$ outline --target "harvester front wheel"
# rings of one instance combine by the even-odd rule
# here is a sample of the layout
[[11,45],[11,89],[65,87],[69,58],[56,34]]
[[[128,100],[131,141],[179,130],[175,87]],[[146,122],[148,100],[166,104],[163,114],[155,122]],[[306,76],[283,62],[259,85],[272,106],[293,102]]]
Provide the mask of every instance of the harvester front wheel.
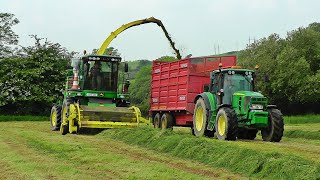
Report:
[[160,124],[162,129],[172,129],[173,127],[173,116],[169,113],[164,113],[161,117],[161,124]]
[[280,142],[281,138],[282,139],[284,128],[284,124],[282,114],[280,111],[280,110],[274,108],[272,109],[268,109],[268,128],[262,129],[261,131],[262,137],[264,141],[276,142]]
[[218,112],[216,117],[215,126],[216,132],[218,139],[223,140],[236,140],[236,139],[238,132],[238,124],[236,115],[233,109],[226,107],[222,107]]
[[61,123],[61,106],[59,105],[54,105],[51,110],[50,119],[50,123],[52,131],[56,131],[60,129]]
[[160,123],[161,119],[160,121],[161,116],[160,113],[158,113],[154,116],[153,121],[154,128],[160,128]]
[[73,99],[67,98],[63,103],[61,115],[61,122],[60,131],[62,135],[64,135],[68,133],[69,133],[69,123],[67,119],[69,115],[69,108],[70,104],[71,104],[75,101],[71,100]]

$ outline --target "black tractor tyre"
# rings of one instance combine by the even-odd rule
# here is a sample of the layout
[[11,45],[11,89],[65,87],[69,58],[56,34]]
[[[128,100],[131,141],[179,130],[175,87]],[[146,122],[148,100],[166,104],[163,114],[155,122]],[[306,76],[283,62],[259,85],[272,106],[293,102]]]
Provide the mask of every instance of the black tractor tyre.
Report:
[[[64,102],[63,103],[61,111],[61,120],[60,131],[62,135],[64,135],[68,133],[69,133],[69,125],[68,123],[64,125],[62,125],[63,123],[63,116],[68,117],[69,113],[68,110],[69,112],[69,108],[70,104],[74,103],[74,100],[70,98],[66,98]],[[63,111],[65,107],[66,109],[66,114],[63,114]]]
[[161,122],[160,117],[161,117],[160,113],[156,113],[156,114],[153,119],[153,122],[154,128],[160,128],[160,120]]
[[214,135],[214,131],[211,131],[207,129],[208,121],[208,111],[204,101],[202,98],[199,98],[196,102],[194,111],[193,115],[193,119],[192,134],[196,136],[200,136],[213,137]]
[[[53,106],[51,110],[50,119],[50,123],[52,131],[58,131],[60,129],[61,123],[61,106],[59,105],[53,105]],[[52,121],[55,121],[55,124],[52,123]],[[55,117],[53,117],[53,115],[55,112]],[[52,119],[53,118],[55,119]]]
[[243,139],[254,140],[256,137],[258,130],[256,129],[250,129],[240,128],[239,127],[238,132],[237,138],[239,139]]
[[173,129],[173,116],[169,113],[164,113],[161,117],[161,121],[160,126],[162,129]]
[[[228,107],[223,107],[219,109],[219,110],[216,117],[215,126],[216,136],[217,134],[218,139],[223,140],[236,140],[238,133],[238,123],[235,111],[232,109]],[[223,119],[218,119],[221,118]],[[221,121],[220,123],[218,122]],[[224,123],[221,122],[223,121]],[[220,128],[219,126],[220,124]]]
[[261,130],[262,137],[264,141],[276,142],[280,142],[282,138],[284,129],[284,122],[281,111],[277,109],[273,108],[272,109],[268,109],[268,127],[264,129]]

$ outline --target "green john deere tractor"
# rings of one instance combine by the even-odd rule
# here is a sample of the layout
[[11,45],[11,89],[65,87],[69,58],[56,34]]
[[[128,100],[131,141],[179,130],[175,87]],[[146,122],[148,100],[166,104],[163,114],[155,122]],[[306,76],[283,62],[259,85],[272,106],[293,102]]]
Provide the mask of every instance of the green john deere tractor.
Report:
[[266,97],[265,97],[259,92],[254,92],[254,84],[255,72],[247,69],[240,69],[240,67],[234,67],[230,68],[216,70],[210,73],[210,83],[208,92],[204,92],[198,95],[195,99],[195,108],[193,118],[193,133],[198,136],[214,136],[214,132],[218,139],[227,140],[246,139],[254,140],[256,137],[258,130],[261,130],[261,134],[264,141],[279,142],[283,136],[284,126],[283,118],[281,112],[277,109],[275,105],[269,105]]
[[[121,58],[117,56],[101,55],[85,55],[85,56],[71,60],[72,69],[67,70],[67,75],[63,100],[61,100],[52,107],[50,119],[52,130],[60,130],[63,135],[70,133],[77,133],[82,128],[109,128],[134,127],[138,126],[139,122],[149,123],[146,119],[142,118],[140,111],[137,107],[129,107],[129,97],[128,92],[129,82],[126,80],[121,81],[118,77]],[[128,73],[128,66],[125,62],[124,71]]]

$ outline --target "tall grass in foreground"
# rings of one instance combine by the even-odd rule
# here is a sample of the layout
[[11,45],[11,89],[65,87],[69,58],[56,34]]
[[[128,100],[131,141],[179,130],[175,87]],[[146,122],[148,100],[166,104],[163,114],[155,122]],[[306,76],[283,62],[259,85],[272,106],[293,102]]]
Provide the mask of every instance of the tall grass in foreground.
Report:
[[0,115],[0,122],[11,121],[49,121],[49,117],[45,116],[34,116],[30,115],[22,116],[14,116],[4,115]]
[[284,120],[285,124],[297,124],[314,123],[320,123],[320,115],[298,115],[294,116],[284,116]]
[[156,129],[145,127],[146,128],[126,129],[117,129],[105,131],[100,135],[123,141],[129,144],[137,145],[155,150],[157,152],[167,153],[182,158],[195,160],[218,168],[225,168],[234,172],[256,178],[277,179],[316,179],[320,178],[320,164],[293,154],[284,154],[276,151],[264,152],[239,146],[235,143],[227,141],[220,141],[213,139],[197,137],[190,135],[178,133],[170,131],[160,131]]

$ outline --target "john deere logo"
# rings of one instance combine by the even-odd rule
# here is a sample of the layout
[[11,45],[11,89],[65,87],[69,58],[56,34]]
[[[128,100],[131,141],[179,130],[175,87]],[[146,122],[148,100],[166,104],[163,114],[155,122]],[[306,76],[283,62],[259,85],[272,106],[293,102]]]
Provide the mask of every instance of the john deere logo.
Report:
[[103,96],[105,95],[102,93],[100,93],[101,98]]

